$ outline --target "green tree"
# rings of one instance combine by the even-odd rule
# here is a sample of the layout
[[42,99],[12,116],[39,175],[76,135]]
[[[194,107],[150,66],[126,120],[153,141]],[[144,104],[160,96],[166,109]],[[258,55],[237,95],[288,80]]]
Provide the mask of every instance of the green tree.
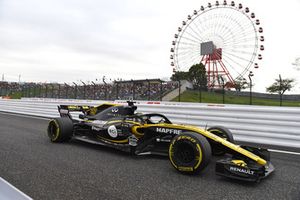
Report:
[[266,88],[266,91],[270,93],[278,93],[279,95],[283,95],[286,91],[290,91],[293,87],[293,84],[295,80],[293,79],[284,79],[278,78],[280,79],[275,79],[275,82],[270,86]]
[[188,72],[181,71],[177,71],[173,74],[172,75],[170,79],[173,81],[184,80],[188,80],[188,76],[189,76]]
[[201,63],[200,64],[196,64],[190,67],[188,74],[188,80],[191,81],[195,89],[199,89],[200,86],[201,88],[202,89],[207,90],[207,78],[205,66]]
[[235,87],[236,91],[240,91],[246,89],[250,87],[250,85],[245,78],[241,77],[238,77],[235,81]]
[[280,97],[280,106],[282,106],[282,100],[283,95],[286,91],[290,91],[292,89],[294,81],[296,80],[292,79],[281,79],[281,77],[279,74],[279,79],[275,79],[275,81],[272,85],[267,88],[266,87],[267,92],[274,93],[278,93]]

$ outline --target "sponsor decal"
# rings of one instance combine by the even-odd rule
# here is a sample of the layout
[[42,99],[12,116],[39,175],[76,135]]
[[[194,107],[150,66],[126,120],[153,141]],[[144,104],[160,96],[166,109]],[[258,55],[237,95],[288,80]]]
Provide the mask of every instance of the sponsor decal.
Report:
[[169,139],[165,139],[157,138],[156,141],[159,142],[171,142],[171,140]]
[[111,112],[116,113],[118,112],[118,108],[113,108],[111,111]]
[[[182,139],[186,139],[194,143],[196,143],[196,140],[189,136],[187,136],[183,135],[179,137],[178,136],[177,141]],[[174,142],[175,142],[175,141],[174,140]]]
[[92,125],[92,130],[99,131],[102,129],[101,127],[93,126]]
[[96,120],[95,120],[90,123],[94,126],[92,126],[92,130],[99,131],[104,129],[102,128],[105,123],[106,125],[106,121]]
[[162,133],[171,134],[177,135],[182,133],[182,130],[172,129],[158,127],[156,128],[156,132]]
[[230,166],[229,170],[231,171],[238,172],[250,175],[253,175],[254,173],[255,172],[249,169],[240,168],[232,166]]
[[108,130],[108,134],[113,138],[116,138],[118,136],[118,132],[117,128],[113,125],[111,126],[109,126],[107,132]]
[[106,121],[99,120],[95,120],[91,122],[93,125],[98,126],[102,126],[108,122]]
[[131,146],[137,146],[137,142],[139,140],[133,135],[129,137],[128,138],[130,147]]
[[186,167],[178,166],[178,170],[181,171],[185,171],[189,172],[193,171],[193,167]]

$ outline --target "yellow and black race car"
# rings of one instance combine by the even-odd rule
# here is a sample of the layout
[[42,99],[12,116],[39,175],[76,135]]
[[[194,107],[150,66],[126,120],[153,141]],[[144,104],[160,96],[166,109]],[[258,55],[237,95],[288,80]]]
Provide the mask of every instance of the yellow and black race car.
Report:
[[[268,151],[263,149],[236,145],[230,131],[224,127],[220,126],[211,127],[206,130],[194,126],[174,124],[164,115],[155,113],[149,114],[143,114],[135,112],[137,108],[133,102],[128,102],[128,105],[111,104],[107,103],[99,106],[83,106],[63,105],[57,106],[61,117],[50,120],[47,130],[48,136],[52,142],[65,142],[71,139],[75,139],[87,142],[111,147],[138,155],[154,154],[167,155],[173,167],[181,173],[192,174],[196,174],[203,170],[209,163],[212,155],[217,156],[224,156],[224,158],[216,162],[216,174],[232,178],[248,181],[259,181],[274,171],[274,166],[269,162],[270,155]],[[70,112],[81,112],[78,119],[73,119]]]

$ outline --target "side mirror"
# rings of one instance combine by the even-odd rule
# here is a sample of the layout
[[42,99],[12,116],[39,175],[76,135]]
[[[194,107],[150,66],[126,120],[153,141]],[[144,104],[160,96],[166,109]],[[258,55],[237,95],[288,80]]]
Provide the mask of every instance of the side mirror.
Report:
[[79,118],[81,119],[85,119],[86,116],[83,114],[79,114]]

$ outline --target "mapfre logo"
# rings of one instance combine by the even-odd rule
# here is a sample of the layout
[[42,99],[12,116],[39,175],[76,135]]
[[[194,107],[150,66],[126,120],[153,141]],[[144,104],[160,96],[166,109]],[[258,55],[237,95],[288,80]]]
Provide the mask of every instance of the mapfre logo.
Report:
[[173,134],[177,135],[182,133],[182,130],[172,129],[158,127],[156,128],[156,132],[169,134]]

